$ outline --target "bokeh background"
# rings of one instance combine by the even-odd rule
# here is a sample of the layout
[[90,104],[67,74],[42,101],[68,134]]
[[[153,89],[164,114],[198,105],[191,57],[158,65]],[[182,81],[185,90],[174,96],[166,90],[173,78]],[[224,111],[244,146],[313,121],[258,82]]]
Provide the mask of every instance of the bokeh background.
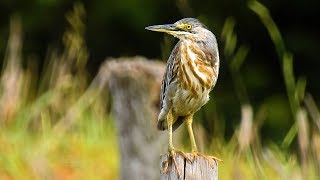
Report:
[[[318,179],[320,170],[320,117],[319,113],[320,95],[319,72],[320,62],[318,57],[320,37],[320,22],[318,18],[320,2],[315,0],[302,1],[260,1],[250,0],[246,1],[232,0],[223,1],[201,0],[152,1],[146,0],[129,0],[83,1],[47,0],[20,1],[0,0],[0,64],[1,70],[0,110],[0,179],[31,179],[35,178],[76,179],[80,178],[115,179],[119,178],[119,157],[116,130],[110,110],[112,106],[107,94],[92,101],[88,105],[82,101],[88,96],[88,87],[97,74],[101,64],[109,57],[130,57],[139,55],[165,62],[177,40],[167,35],[149,32],[143,28],[149,25],[172,23],[184,17],[195,17],[207,25],[217,37],[220,52],[221,66],[218,83],[211,94],[211,100],[196,116],[195,126],[200,135],[202,149],[223,158],[225,163],[220,165],[219,177],[223,179],[237,178],[252,179],[264,177]],[[187,135],[182,131],[182,147],[189,147]],[[77,119],[72,130],[68,130],[70,119]],[[239,166],[234,165],[234,159],[239,160]],[[101,152],[108,152],[109,156],[104,156]]]

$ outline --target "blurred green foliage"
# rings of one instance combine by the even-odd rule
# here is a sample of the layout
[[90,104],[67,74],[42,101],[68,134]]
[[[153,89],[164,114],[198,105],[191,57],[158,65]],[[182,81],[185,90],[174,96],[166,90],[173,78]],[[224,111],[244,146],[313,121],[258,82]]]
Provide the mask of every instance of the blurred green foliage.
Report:
[[71,1],[55,0],[46,1],[37,0],[28,2],[0,1],[0,53],[2,70],[1,74],[0,105],[0,178],[28,179],[54,177],[70,177],[76,179],[86,170],[86,177],[117,178],[118,155],[115,131],[106,108],[107,101],[104,95],[87,88],[91,80],[96,74],[100,64],[106,57],[143,55],[152,58],[156,57],[165,61],[176,40],[169,36],[152,34],[144,30],[144,26],[173,22],[183,17],[190,16],[199,18],[216,34],[219,44],[221,63],[220,76],[217,84],[212,93],[212,99],[196,116],[196,129],[200,136],[200,146],[206,151],[213,151],[226,162],[219,171],[223,179],[229,179],[233,177],[252,177],[256,179],[275,176],[284,179],[303,176],[308,173],[308,177],[315,178],[319,167],[320,141],[318,116],[320,88],[318,81],[319,59],[316,54],[319,50],[319,22],[316,18],[317,8],[320,2],[310,0],[303,3],[296,1],[217,1],[203,0],[152,1],[144,0]]

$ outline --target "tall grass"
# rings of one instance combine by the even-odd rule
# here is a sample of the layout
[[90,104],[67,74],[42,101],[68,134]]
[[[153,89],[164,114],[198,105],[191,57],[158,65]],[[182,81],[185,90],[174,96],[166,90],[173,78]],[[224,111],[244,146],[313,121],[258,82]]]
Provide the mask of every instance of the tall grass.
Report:
[[[306,78],[302,77],[296,78],[294,74],[293,59],[293,55],[286,47],[280,32],[272,18],[267,8],[257,1],[253,0],[248,2],[248,6],[257,16],[261,20],[262,24],[267,30],[272,41],[279,59],[279,64],[282,70],[283,79],[294,122],[291,128],[284,139],[281,147],[275,144],[266,147],[261,145],[259,133],[260,128],[266,115],[265,105],[258,107],[254,107],[250,104],[250,100],[244,83],[242,79],[241,68],[250,50],[246,45],[238,45],[237,40],[237,35],[234,30],[236,27],[236,22],[234,18],[230,17],[226,19],[221,36],[224,46],[224,56],[227,62],[238,98],[241,105],[241,121],[240,125],[232,138],[221,151],[221,158],[225,160],[219,167],[219,176],[223,179],[319,179],[319,157],[317,154],[319,150],[318,140],[310,141],[310,136],[317,140],[319,136],[319,128],[310,131],[310,126],[314,125],[308,120],[309,116],[313,117],[315,124],[318,125],[319,116],[318,109],[313,100],[311,95],[305,96]],[[292,143],[296,135],[300,151],[299,153],[291,153],[288,148]],[[214,148],[215,144],[211,146]]]
[[[23,58],[22,51],[23,28],[18,15],[12,17],[6,53],[0,77],[0,179],[118,179],[118,171],[119,155],[115,128],[109,114],[106,110],[106,98],[98,87],[89,82],[88,73],[85,68],[89,55],[84,39],[85,27],[84,21],[85,11],[81,4],[76,4],[73,10],[66,14],[69,25],[62,38],[65,49],[61,52],[53,48],[49,49],[45,60],[44,67],[39,67],[33,56]],[[294,122],[281,146],[274,144],[263,146],[260,141],[260,129],[266,117],[266,104],[256,107],[252,105],[243,79],[242,68],[245,64],[250,50],[249,45],[238,44],[236,30],[236,19],[231,17],[226,19],[221,36],[223,43],[224,54],[240,104],[241,122],[230,141],[226,142],[220,138],[204,149],[210,152],[214,151],[216,156],[224,160],[219,166],[219,179],[316,179],[320,177],[320,113],[311,95],[305,93],[306,83],[306,78],[302,77],[295,78],[292,53],[288,51],[282,37],[267,8],[257,1],[248,1],[248,7],[254,12],[268,32],[276,51],[282,71],[283,79]],[[290,152],[288,148],[297,137],[300,152],[296,153]],[[200,139],[205,139],[205,133],[196,133]],[[171,40],[165,40],[163,50],[169,44]],[[22,66],[22,61],[27,59],[27,66]],[[39,69],[44,70],[38,75]],[[198,127],[198,132],[203,128]]]
[[35,60],[29,59],[26,67],[22,66],[23,58],[21,51],[23,44],[22,40],[23,30],[19,16],[12,17],[10,24],[10,31],[5,59],[1,74],[0,105],[0,179],[118,179],[118,148],[113,124],[106,110],[106,101],[102,93],[93,87],[89,88],[88,74],[85,67],[88,59],[88,51],[83,38],[85,30],[84,20],[85,12],[82,4],[76,4],[73,10],[66,15],[69,25],[62,39],[65,47],[61,53],[53,49],[49,49],[42,72],[38,74],[38,65]]

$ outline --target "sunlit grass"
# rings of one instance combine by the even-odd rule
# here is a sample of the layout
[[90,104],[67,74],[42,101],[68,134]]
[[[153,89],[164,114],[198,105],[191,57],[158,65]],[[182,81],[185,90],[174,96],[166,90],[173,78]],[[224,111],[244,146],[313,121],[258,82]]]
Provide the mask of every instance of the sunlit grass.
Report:
[[31,179],[38,178],[43,179],[47,178],[60,179],[88,179],[92,178],[97,179],[116,179],[118,176],[118,148],[115,131],[111,119],[106,117],[105,121],[98,122],[94,118],[85,119],[80,126],[76,129],[61,136],[52,133],[48,133],[49,129],[45,132],[34,133],[30,131],[22,133],[10,130],[11,129],[1,128],[0,139],[0,177],[6,176],[15,179]]
[[[18,17],[12,18],[8,46],[1,73],[0,88],[0,179],[119,179],[119,153],[116,130],[107,108],[107,97],[97,89],[90,86],[88,74],[85,68],[89,54],[83,38],[85,30],[84,22],[85,12],[82,5],[76,4],[74,10],[67,14],[69,25],[62,39],[65,49],[60,53],[52,49],[48,50],[43,72],[38,75],[34,66],[22,67],[22,27]],[[295,80],[293,68],[293,56],[286,50],[280,33],[265,7],[255,1],[250,1],[249,6],[257,15],[267,29],[278,53],[292,113],[295,117],[295,124],[284,140],[281,147],[272,142],[264,146],[260,142],[259,132],[264,120],[268,103],[258,107],[251,106],[245,85],[242,80],[241,67],[245,64],[250,48],[242,44],[237,44],[237,35],[234,31],[236,23],[234,18],[227,18],[221,37],[224,44],[224,53],[240,103],[241,123],[230,140],[225,141],[222,135],[209,139],[204,132],[196,134],[199,143],[206,154],[216,156],[224,160],[219,165],[219,179],[317,179],[317,170],[320,160],[320,140],[319,129],[313,128],[307,118],[312,117],[316,125],[320,116],[311,95],[306,100],[304,96],[306,81],[303,77]],[[300,151],[296,152],[289,149],[297,134]],[[305,99],[308,112],[300,104]],[[205,131],[199,126],[198,130]]]
[[[107,100],[101,92],[93,87],[88,88],[88,74],[85,69],[88,55],[83,37],[84,30],[83,20],[85,13],[82,5],[76,4],[73,11],[67,14],[70,25],[63,37],[65,50],[60,54],[52,50],[48,52],[44,70],[38,79],[33,66],[22,67],[22,40],[21,35],[22,29],[19,17],[12,17],[11,22],[11,28],[5,60],[1,74],[0,105],[0,121],[0,179],[118,179],[119,153],[115,129],[112,120],[106,110],[106,104]],[[39,86],[33,86],[38,82]]]

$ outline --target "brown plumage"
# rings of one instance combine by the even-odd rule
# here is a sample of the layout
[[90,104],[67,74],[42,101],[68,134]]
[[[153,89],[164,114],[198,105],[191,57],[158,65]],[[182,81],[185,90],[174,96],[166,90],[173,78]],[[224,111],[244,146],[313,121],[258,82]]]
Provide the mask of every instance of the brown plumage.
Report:
[[[192,114],[199,110],[209,99],[209,93],[217,81],[219,68],[219,61],[218,50],[215,36],[202,24],[198,20],[191,18],[185,18],[175,23],[175,25],[184,24],[191,24],[194,32],[190,31],[190,34],[174,34],[174,36],[178,37],[180,40],[174,48],[168,60],[166,72],[165,72],[161,89],[160,104],[161,112],[158,119],[158,130],[166,130],[167,128],[166,115],[171,107],[176,118],[173,125],[175,128],[179,127],[174,123],[179,119],[184,119],[185,116]],[[175,106],[177,105],[173,101],[188,107],[189,112],[184,112]],[[186,94],[184,98],[178,95],[181,91],[185,91]],[[177,31],[167,33],[172,34]],[[153,30],[151,25],[149,29]],[[181,123],[179,120],[177,123]]]
[[172,131],[179,127],[182,123],[186,121],[187,126],[190,137],[192,147],[192,151],[195,155],[199,155],[194,138],[192,127],[192,121],[194,113],[198,111],[202,106],[208,102],[210,92],[216,84],[219,72],[219,56],[217,43],[214,34],[208,30],[208,28],[196,19],[192,18],[185,18],[173,24],[149,26],[145,29],[161,32],[165,32],[178,38],[179,42],[175,46],[167,62],[167,67],[163,79],[160,97],[160,110],[157,127],[160,130],[169,130],[169,151],[171,156],[173,156],[175,150],[172,143]]

